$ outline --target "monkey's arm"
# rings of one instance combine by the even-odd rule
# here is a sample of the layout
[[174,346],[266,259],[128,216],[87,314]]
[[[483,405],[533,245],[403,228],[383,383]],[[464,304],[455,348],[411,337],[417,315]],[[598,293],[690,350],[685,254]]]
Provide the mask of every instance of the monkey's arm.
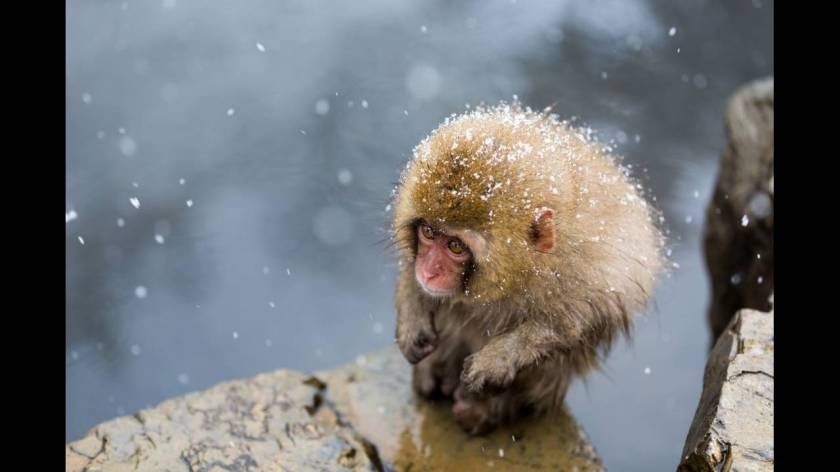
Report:
[[527,320],[510,331],[494,337],[487,345],[467,358],[464,363],[461,379],[469,391],[477,393],[488,387],[495,389],[505,389],[514,381],[517,372],[533,365],[559,351],[571,349],[576,342],[575,329],[564,329],[534,320]]
[[438,338],[434,323],[434,311],[430,303],[420,294],[413,277],[413,271],[409,268],[402,268],[397,283],[395,299],[397,314],[396,336],[398,345],[402,353],[410,363],[416,364],[434,351],[438,343]]

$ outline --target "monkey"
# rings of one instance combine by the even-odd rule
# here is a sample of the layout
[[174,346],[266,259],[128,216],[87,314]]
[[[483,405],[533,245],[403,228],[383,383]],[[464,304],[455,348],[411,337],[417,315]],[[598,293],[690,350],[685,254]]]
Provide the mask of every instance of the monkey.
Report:
[[660,274],[665,270],[665,237],[656,220],[659,215],[627,168],[588,132],[562,120],[548,108],[537,112],[517,102],[478,107],[450,116],[416,146],[393,192],[393,216],[390,231],[400,261],[394,299],[397,316],[395,343],[412,367],[412,387],[419,396],[452,398],[454,419],[469,435],[481,435],[528,414],[548,414],[561,408],[571,381],[599,367],[617,335],[630,336],[634,316],[646,309]]

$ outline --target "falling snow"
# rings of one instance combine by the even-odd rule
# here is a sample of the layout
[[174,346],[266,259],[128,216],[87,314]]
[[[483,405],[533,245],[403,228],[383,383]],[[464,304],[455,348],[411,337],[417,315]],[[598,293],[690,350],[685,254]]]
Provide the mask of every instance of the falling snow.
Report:
[[675,36],[675,35],[677,31],[676,27],[671,27],[669,31],[668,30],[668,35],[672,37]]
[[130,197],[130,202],[132,205],[133,206],[138,209],[140,208],[140,202],[138,198],[136,197],[132,197],[131,199]]
[[177,379],[180,384],[185,385],[189,384],[190,380],[189,376],[185,373],[182,373],[178,375]]
[[140,299],[146,298],[147,294],[147,290],[146,287],[142,286],[137,286],[135,289],[135,296]]
[[82,236],[78,236],[78,238],[77,238],[80,244],[84,245],[85,243],[85,242]]
[[741,225],[742,227],[746,227],[749,223],[749,219],[747,215],[743,215],[742,219],[741,220]]
[[227,116],[233,116],[235,112],[234,108],[229,108],[226,113],[227,113]]
[[165,240],[165,238],[160,234],[155,234],[154,238],[157,243],[160,244],[164,244]]
[[118,218],[116,222],[117,226],[121,228],[125,226],[125,220],[122,218]]
[[330,105],[328,101],[324,99],[321,99],[316,102],[315,107],[315,113],[322,116],[328,113],[330,109]]
[[772,210],[772,203],[768,194],[763,191],[756,191],[751,197],[748,204],[749,212],[755,217],[761,219],[768,217]]
[[651,368],[648,366],[646,366],[643,371],[645,375],[650,375],[651,373]]
[[131,354],[135,356],[139,356],[141,352],[141,349],[139,345],[135,344],[130,347]]
[[337,177],[339,182],[343,185],[348,185],[352,182],[353,178],[353,174],[347,169],[342,169],[338,171]]
[[237,331],[233,331],[232,334],[233,339],[238,339],[239,335]]
[[186,200],[186,203],[187,207],[192,207],[194,203],[193,200],[189,199],[190,200]]
[[442,79],[440,74],[436,68],[428,64],[415,64],[410,70],[406,78],[405,85],[412,97],[422,100],[428,100],[437,96],[441,88],[442,83]]
[[256,48],[261,52],[265,52],[266,50],[264,46],[264,45],[259,42],[256,43]]
[[65,222],[68,223],[73,220],[77,219],[78,215],[77,214],[74,210],[71,210],[65,214]]
[[124,136],[120,138],[118,145],[121,152],[125,157],[130,157],[136,154],[137,150],[137,146],[135,141],[131,137],[127,136]]

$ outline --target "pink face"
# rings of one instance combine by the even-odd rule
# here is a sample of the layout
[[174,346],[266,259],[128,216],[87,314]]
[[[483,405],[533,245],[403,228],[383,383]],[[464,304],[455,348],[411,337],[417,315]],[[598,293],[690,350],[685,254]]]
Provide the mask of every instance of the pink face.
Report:
[[415,276],[422,288],[432,296],[445,296],[452,295],[461,288],[466,265],[472,256],[468,248],[460,239],[435,231],[428,225],[421,223],[418,227],[418,245],[415,266]]

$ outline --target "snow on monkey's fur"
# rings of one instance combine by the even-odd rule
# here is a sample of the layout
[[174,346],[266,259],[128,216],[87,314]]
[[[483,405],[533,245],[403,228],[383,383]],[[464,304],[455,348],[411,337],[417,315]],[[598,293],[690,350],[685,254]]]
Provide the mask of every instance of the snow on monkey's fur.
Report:
[[[415,386],[428,380],[432,364],[444,362],[457,368],[461,386],[475,395],[489,385],[501,385],[505,392],[485,399],[490,426],[513,417],[526,405],[545,412],[560,406],[572,378],[597,367],[601,353],[605,355],[618,333],[629,335],[634,315],[644,310],[665,265],[663,236],[654,221],[660,214],[644,199],[641,188],[603,145],[594,141],[587,130],[576,129],[550,114],[503,103],[449,118],[414,148],[413,158],[402,173],[395,197],[392,235],[399,249],[401,268],[395,299],[398,313],[397,339],[403,352],[432,334],[438,344],[428,359],[415,366]],[[473,260],[458,292],[445,298],[432,298],[418,286],[413,269],[417,246],[417,225],[420,221],[436,227],[470,232]],[[554,243],[551,251],[540,251],[535,244],[535,216],[546,207],[553,210]]]

